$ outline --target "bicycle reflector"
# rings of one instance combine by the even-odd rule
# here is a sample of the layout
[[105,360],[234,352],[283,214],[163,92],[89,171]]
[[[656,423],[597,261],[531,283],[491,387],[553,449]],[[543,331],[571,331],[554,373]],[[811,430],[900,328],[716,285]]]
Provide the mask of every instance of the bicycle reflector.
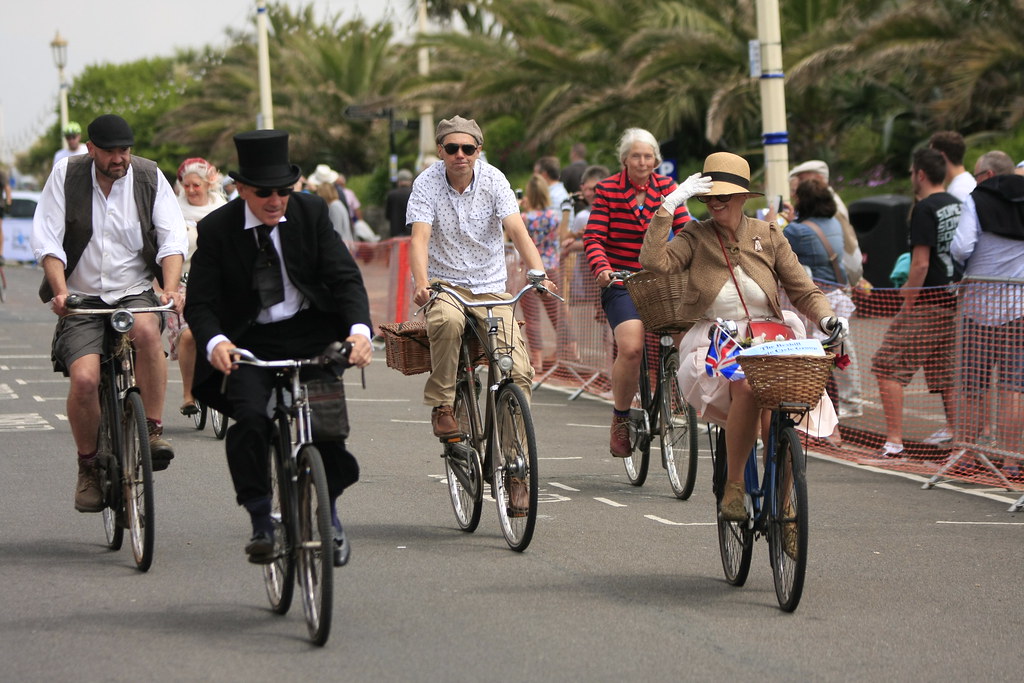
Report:
[[130,311],[123,309],[118,309],[111,314],[111,324],[114,330],[120,333],[126,333],[132,329],[134,322],[134,316]]

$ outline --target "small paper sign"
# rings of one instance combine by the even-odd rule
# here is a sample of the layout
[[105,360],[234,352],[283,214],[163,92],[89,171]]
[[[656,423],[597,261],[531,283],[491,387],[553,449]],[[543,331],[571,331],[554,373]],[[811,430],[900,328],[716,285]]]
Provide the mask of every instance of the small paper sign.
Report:
[[816,356],[824,356],[825,352],[820,341],[812,338],[802,339],[775,341],[763,343],[740,351],[740,355],[745,356],[772,355],[770,356],[789,355]]

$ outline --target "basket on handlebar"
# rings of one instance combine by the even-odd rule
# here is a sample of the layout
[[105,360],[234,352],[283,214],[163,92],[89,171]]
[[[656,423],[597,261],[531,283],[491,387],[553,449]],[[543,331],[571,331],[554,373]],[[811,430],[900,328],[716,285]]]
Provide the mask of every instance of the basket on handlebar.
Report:
[[625,279],[624,284],[634,303],[645,327],[650,332],[675,333],[688,329],[692,324],[679,319],[677,311],[682,295],[687,283],[687,275],[680,273],[664,275],[642,270]]
[[806,405],[802,410],[787,407],[787,412],[805,412],[817,405],[823,394],[835,363],[835,355],[827,352],[825,356],[786,355],[739,355],[738,361],[761,409],[776,410],[781,403]]
[[[404,375],[420,374],[431,370],[430,346],[425,322],[402,322],[381,324],[379,328],[385,339],[386,361],[387,366],[396,369]],[[483,350],[479,340],[474,337],[470,345],[471,356],[475,359],[483,358]]]

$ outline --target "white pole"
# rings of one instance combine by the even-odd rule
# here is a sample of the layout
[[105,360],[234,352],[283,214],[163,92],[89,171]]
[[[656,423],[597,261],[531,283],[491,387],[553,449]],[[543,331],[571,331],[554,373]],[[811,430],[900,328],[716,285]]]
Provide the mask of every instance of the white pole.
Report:
[[762,67],[760,78],[763,124],[762,128],[765,160],[765,184],[767,197],[778,195],[785,197],[789,196],[788,175],[788,135],[786,125],[785,93],[778,0],[757,0],[757,25],[761,51]]
[[[422,103],[419,108],[420,117],[419,136],[419,152],[417,164],[421,168],[423,160],[427,157],[435,154],[435,143],[433,134],[434,128],[434,115],[432,103]],[[429,74],[430,69],[428,48],[419,48],[418,55],[418,73],[423,76]],[[425,0],[418,0],[418,30],[422,35],[427,29],[427,8]]]
[[258,79],[260,94],[260,120],[258,124],[258,128],[270,129],[274,127],[272,103],[269,56],[267,11],[264,0],[257,0]]

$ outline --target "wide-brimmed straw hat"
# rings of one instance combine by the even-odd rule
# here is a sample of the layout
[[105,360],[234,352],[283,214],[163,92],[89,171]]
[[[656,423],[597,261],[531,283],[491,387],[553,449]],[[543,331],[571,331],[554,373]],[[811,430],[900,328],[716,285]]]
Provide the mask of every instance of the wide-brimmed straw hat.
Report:
[[753,196],[763,196],[763,193],[750,190],[750,172],[748,162],[740,156],[726,152],[718,152],[708,156],[704,162],[703,175],[710,176],[713,182],[711,189],[704,195],[724,195],[744,193]]
[[314,188],[318,187],[322,184],[335,184],[339,177],[339,173],[330,168],[328,164],[318,164],[311,175],[307,176],[307,183],[310,187]]

